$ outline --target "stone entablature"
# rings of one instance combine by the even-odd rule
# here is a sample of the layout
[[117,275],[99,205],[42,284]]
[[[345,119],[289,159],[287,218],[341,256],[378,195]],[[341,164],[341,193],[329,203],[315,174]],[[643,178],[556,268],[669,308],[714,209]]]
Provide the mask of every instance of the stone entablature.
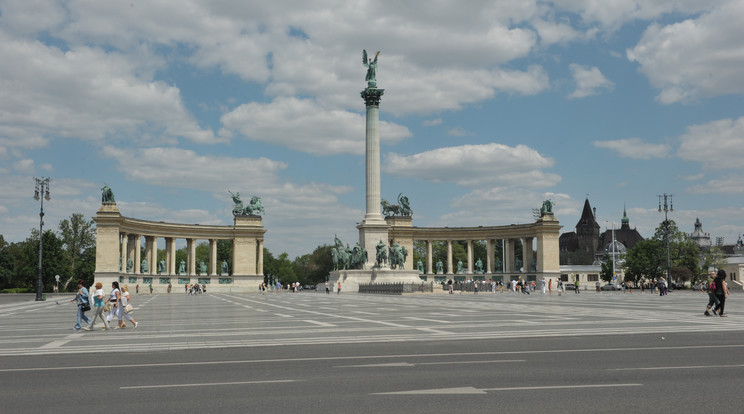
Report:
[[[189,279],[189,283],[197,283],[197,279],[204,283],[211,283],[213,278],[218,286],[230,285],[230,291],[242,290],[241,286],[254,291],[258,283],[263,282],[263,237],[265,233],[260,216],[235,216],[233,226],[168,223],[161,221],[149,221],[122,216],[114,203],[103,203],[94,219],[97,225],[96,280],[110,283],[109,279],[113,280],[147,278],[155,285],[158,280],[172,279],[172,286],[176,286],[178,281]],[[233,240],[232,274],[223,274],[217,261],[217,240]],[[208,240],[210,245],[210,256],[207,274],[197,274],[197,265],[195,261],[196,240]],[[188,261],[183,272],[177,272],[176,253],[176,239],[186,239]],[[157,253],[157,241],[160,237],[165,239],[166,262],[165,271],[158,272]],[[145,240],[145,258],[141,257],[141,245],[143,236]],[[141,268],[142,259],[147,261],[148,269]],[[128,271],[126,263],[130,259],[132,263],[132,269]]]

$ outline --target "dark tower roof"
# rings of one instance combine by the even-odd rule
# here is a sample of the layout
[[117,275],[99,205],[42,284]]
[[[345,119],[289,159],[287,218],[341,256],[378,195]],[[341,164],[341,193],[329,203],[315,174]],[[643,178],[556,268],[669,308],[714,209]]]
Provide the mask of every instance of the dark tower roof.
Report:
[[581,228],[594,228],[599,229],[600,227],[595,218],[590,205],[590,204],[587,198],[585,202],[581,217],[579,221],[576,226],[577,230]]

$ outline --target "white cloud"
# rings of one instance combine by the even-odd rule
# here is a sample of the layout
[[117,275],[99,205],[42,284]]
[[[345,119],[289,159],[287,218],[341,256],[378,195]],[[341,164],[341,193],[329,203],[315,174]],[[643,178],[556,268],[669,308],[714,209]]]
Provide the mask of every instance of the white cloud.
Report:
[[[316,155],[355,154],[364,154],[366,118],[361,114],[340,110],[325,110],[312,100],[303,100],[295,98],[279,98],[268,104],[250,103],[242,105],[221,118],[225,129],[238,131],[249,140],[265,142]],[[379,124],[379,134],[381,141],[391,144],[411,136],[410,131],[406,127],[381,120]]]
[[435,118],[433,119],[424,121],[422,124],[424,126],[434,126],[439,125],[443,123],[443,120],[440,118]]
[[568,95],[568,99],[582,98],[598,94],[602,90],[610,91],[614,89],[614,83],[605,78],[604,76],[597,67],[591,67],[573,63],[569,66],[576,85],[575,91]]
[[57,48],[46,46],[39,42],[14,39],[0,31],[0,58],[4,63],[0,68],[0,93],[3,97],[0,103],[0,137],[6,144],[35,149],[43,145],[50,135],[99,141],[109,135],[142,133],[153,129],[167,137],[181,137],[200,143],[216,142],[211,132],[200,128],[182,105],[179,89],[164,83],[142,79],[136,76],[137,69],[127,56],[83,46],[73,48],[65,52]]
[[641,72],[648,78],[653,86],[661,90],[657,98],[661,103],[668,104],[681,101],[689,101],[719,95],[744,93],[744,73],[741,69],[744,64],[744,45],[741,41],[744,36],[744,26],[740,24],[744,16],[744,3],[737,1],[729,1],[695,18],[663,26],[658,24],[653,24],[647,28],[638,44],[627,52],[628,59],[639,63]]
[[541,207],[544,200],[551,199],[555,202],[554,212],[559,219],[563,215],[574,213],[576,203],[572,201],[569,195],[560,193],[543,193],[532,191],[517,187],[507,187],[497,186],[488,188],[478,189],[453,200],[450,204],[456,212],[444,214],[435,221],[439,223],[445,223],[449,226],[500,225],[507,223],[526,223],[534,221],[533,209]]
[[20,160],[13,164],[13,169],[19,173],[30,174],[34,173],[34,161],[31,159],[24,159]]
[[668,157],[671,150],[670,146],[666,144],[653,144],[645,142],[642,139],[635,137],[617,140],[603,141],[594,141],[593,144],[596,147],[609,149],[615,151],[622,157],[645,160],[655,158],[664,158]]
[[741,176],[730,176],[722,178],[710,180],[706,183],[692,186],[687,189],[688,192],[699,195],[702,194],[720,194],[725,195],[744,194],[744,186],[741,185]]
[[680,138],[680,146],[676,155],[685,160],[700,162],[705,168],[713,170],[724,169],[740,169],[744,168],[742,161],[744,157],[744,116],[737,119],[725,119],[713,121],[705,124],[690,126]]
[[559,182],[561,178],[555,174],[542,172],[542,169],[550,168],[555,164],[552,159],[544,157],[533,149],[523,145],[512,147],[495,143],[481,145],[468,145],[441,148],[408,156],[391,153],[386,156],[383,169],[388,174],[410,177],[436,182],[453,182],[465,187],[475,187],[486,185],[522,186],[526,188],[540,188],[549,187]]

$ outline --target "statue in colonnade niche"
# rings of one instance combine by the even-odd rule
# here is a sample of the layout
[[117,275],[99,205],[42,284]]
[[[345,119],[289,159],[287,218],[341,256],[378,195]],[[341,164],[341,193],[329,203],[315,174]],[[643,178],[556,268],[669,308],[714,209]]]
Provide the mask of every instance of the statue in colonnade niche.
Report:
[[200,275],[206,275],[207,273],[207,267],[204,261],[202,259],[200,262]]
[[131,273],[133,268],[133,261],[131,257],[127,259],[126,267],[126,271],[127,273]]
[[160,259],[162,260],[158,263],[158,268],[157,270],[159,274],[165,273],[166,264],[164,259]]
[[223,259],[221,266],[221,275],[227,275],[228,273],[228,263],[224,260]]
[[419,259],[417,263],[417,269],[419,273],[423,274],[424,272],[424,267],[422,261]]
[[147,273],[149,272],[149,268],[148,263],[146,258],[143,258],[142,262],[141,260],[141,267],[140,269],[141,273]]
[[437,261],[436,266],[436,274],[442,274],[444,273],[443,266],[441,259]]
[[109,186],[105,184],[101,189],[102,193],[102,203],[105,204],[115,204],[115,200],[113,192]]
[[182,258],[179,264],[178,270],[177,274],[182,275],[186,273],[185,266],[185,262]]
[[522,266],[522,261],[518,256],[515,260],[515,268],[517,271],[521,270]]
[[475,269],[478,274],[483,273],[483,264],[480,258],[476,261],[475,265]]

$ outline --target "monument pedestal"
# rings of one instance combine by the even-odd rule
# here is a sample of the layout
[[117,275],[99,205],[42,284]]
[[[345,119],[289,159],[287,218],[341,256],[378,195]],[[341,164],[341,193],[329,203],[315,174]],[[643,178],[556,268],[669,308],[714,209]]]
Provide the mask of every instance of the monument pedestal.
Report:
[[388,249],[388,224],[383,220],[378,221],[380,222],[364,221],[356,227],[359,231],[359,240],[361,247],[365,249],[368,255],[368,261],[365,265],[366,268],[371,269],[376,263],[376,246],[381,240]]
[[366,283],[412,283],[421,284],[421,279],[417,270],[394,270],[387,268],[374,268],[366,270],[340,270],[330,272],[329,285],[334,291],[338,286],[340,280],[343,292],[358,292],[359,284]]

